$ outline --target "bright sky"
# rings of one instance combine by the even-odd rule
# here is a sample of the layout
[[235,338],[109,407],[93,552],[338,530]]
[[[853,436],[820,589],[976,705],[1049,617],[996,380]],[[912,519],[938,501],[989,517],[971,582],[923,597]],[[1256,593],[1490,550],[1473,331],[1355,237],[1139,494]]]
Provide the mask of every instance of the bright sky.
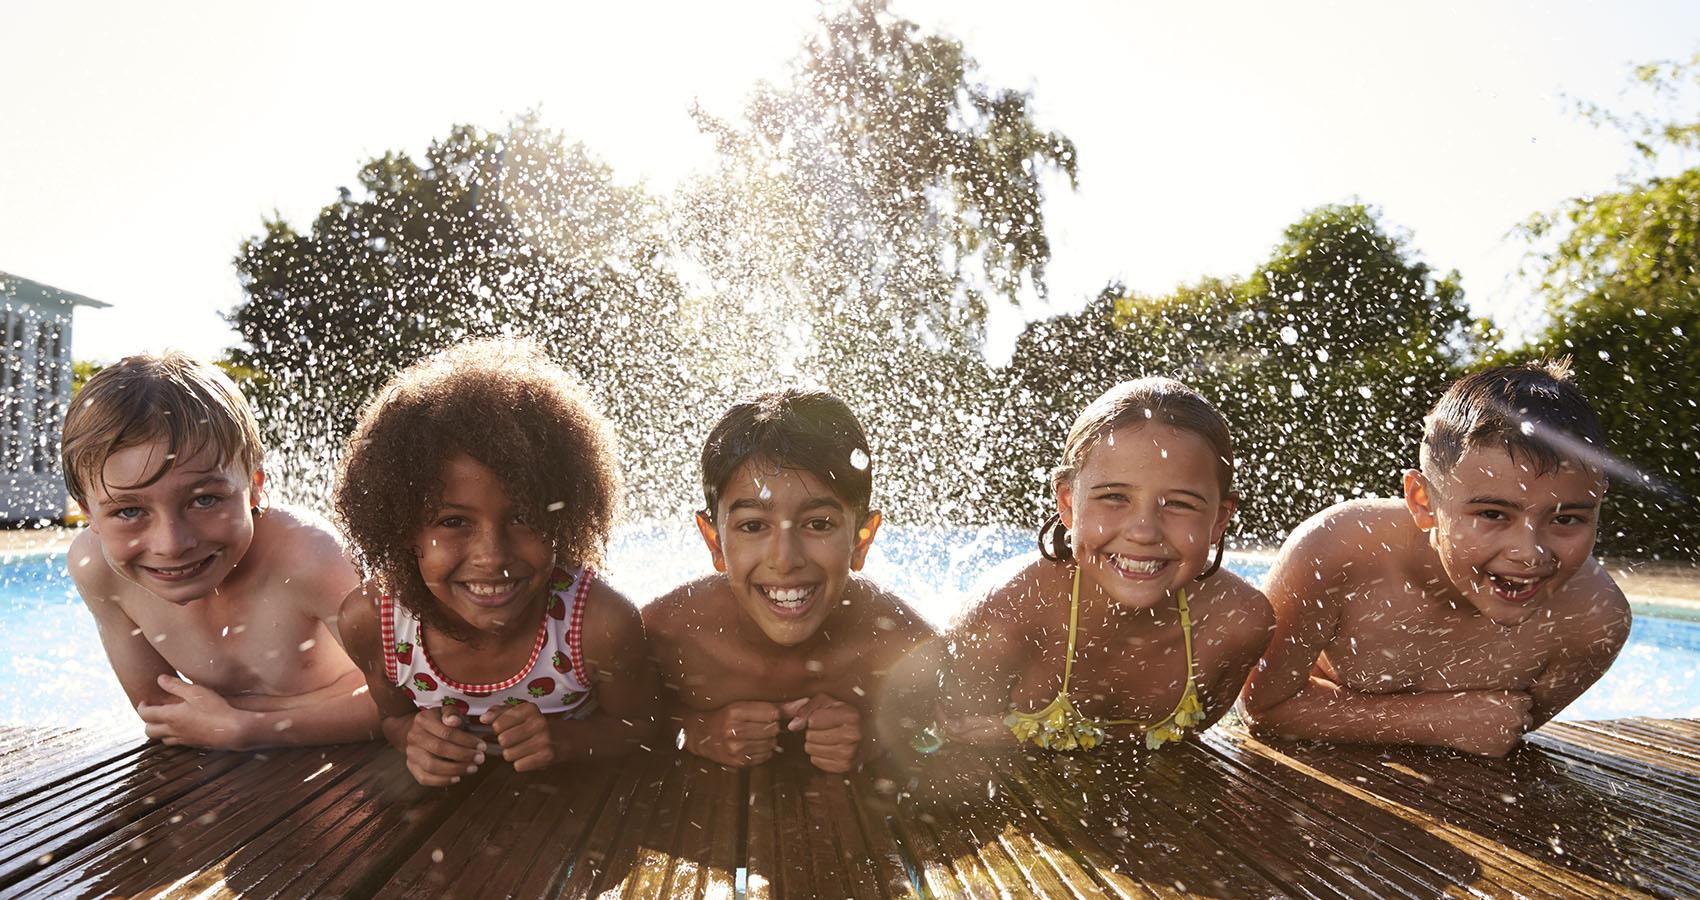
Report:
[[[236,340],[219,315],[241,298],[230,260],[274,209],[303,229],[366,159],[392,149],[417,153],[456,122],[497,128],[529,108],[610,163],[621,178],[664,192],[711,157],[688,114],[693,103],[730,115],[757,78],[779,79],[814,22],[815,5],[797,0],[722,2],[503,3],[475,13],[467,4],[30,3],[0,5],[0,32],[7,36],[0,100],[0,269],[107,301],[112,309],[77,313],[75,355],[100,360],[169,345],[212,356]],[[1700,4],[1681,2],[1242,3],[1172,4],[1050,0],[1041,16],[1029,0],[892,0],[893,11],[963,40],[989,83],[1031,90],[1040,123],[1068,134],[1080,149],[1080,191],[1053,189],[1046,207],[1055,256],[1050,272],[1053,310],[1075,310],[1112,279],[1153,294],[1203,275],[1247,273],[1306,208],[1356,197],[1376,205],[1436,269],[1460,268],[1469,300],[1514,328],[1529,315],[1515,275],[1522,248],[1507,230],[1568,196],[1610,188],[1630,160],[1625,144],[1572,116],[1567,97],[1609,103],[1620,96],[1631,63],[1690,55],[1700,48]],[[1002,354],[1020,319],[1011,312],[993,330]]]

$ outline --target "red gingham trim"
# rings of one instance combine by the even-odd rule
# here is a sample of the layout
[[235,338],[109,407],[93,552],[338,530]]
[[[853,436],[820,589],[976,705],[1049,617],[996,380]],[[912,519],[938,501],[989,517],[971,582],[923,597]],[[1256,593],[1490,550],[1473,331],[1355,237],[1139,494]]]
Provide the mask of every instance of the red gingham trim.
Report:
[[481,685],[460,683],[450,678],[439,669],[431,658],[425,639],[425,626],[423,622],[419,623],[420,647],[424,661],[443,683],[464,693],[479,695],[486,695],[512,687],[520,683],[531,671],[536,664],[541,650],[546,644],[548,628],[548,609],[545,603],[534,644],[528,659],[517,673],[500,682]]
[[396,684],[399,676],[395,651],[395,636],[394,607],[388,595],[380,595],[380,614],[382,647],[381,652],[385,666],[386,676],[391,684]]
[[567,641],[569,654],[574,673],[582,687],[589,691],[591,685],[583,667],[582,642],[582,625],[585,602],[594,573],[588,566],[581,570],[579,586],[574,598]]

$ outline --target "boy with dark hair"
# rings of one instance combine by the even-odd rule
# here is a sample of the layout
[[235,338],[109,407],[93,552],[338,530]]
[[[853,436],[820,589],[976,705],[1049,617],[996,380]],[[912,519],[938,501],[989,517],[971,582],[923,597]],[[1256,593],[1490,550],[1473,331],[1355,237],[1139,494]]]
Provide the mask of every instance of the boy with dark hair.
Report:
[[360,672],[341,647],[337,624],[340,601],[359,582],[334,533],[316,516],[267,505],[259,433],[248,403],[221,371],[182,353],[132,356],[95,374],[81,390],[66,417],[61,449],[68,489],[90,524],[70,547],[68,563],[73,581],[96,621],[109,661],[150,736],[172,744],[228,749],[364,740],[375,736],[379,718]]
[[1358,743],[1424,743],[1498,757],[1510,751],[1524,733],[1548,721],[1605,673],[1627,637],[1631,617],[1625,597],[1591,555],[1606,481],[1607,456],[1600,422],[1561,364],[1505,366],[1467,376],[1451,386],[1426,418],[1419,468],[1405,473],[1404,500],[1362,500],[1339,504],[1310,519],[1290,536],[1271,570],[1265,590],[1276,614],[1276,636],[1242,696],[1241,709],[1255,732],[1289,738]]
[[774,756],[781,732],[804,732],[803,749],[817,768],[838,773],[852,769],[888,672],[933,631],[899,599],[858,576],[881,519],[871,507],[871,464],[865,433],[845,403],[825,392],[789,390],[759,396],[731,408],[708,434],[702,457],[705,509],[695,517],[717,573],[683,585],[646,607],[643,616],[665,680],[673,696],[686,750],[731,767],[759,764]]

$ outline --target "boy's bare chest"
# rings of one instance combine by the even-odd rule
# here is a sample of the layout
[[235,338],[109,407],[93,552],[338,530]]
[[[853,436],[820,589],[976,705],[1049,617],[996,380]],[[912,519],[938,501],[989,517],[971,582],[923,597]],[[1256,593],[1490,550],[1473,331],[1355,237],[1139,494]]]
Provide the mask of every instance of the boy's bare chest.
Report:
[[171,665],[190,680],[223,693],[291,694],[316,689],[341,674],[334,663],[338,657],[346,659],[330,633],[316,620],[265,604],[200,601],[179,607],[154,601],[129,603],[125,609],[152,647]]
[[1343,685],[1364,693],[1464,690],[1526,689],[1545,667],[1550,652],[1545,643],[1530,625],[1502,627],[1478,614],[1433,614],[1427,606],[1403,592],[1379,597],[1362,596],[1349,599],[1337,634],[1323,655],[1322,663]]
[[818,653],[794,653],[785,648],[755,651],[730,638],[702,643],[679,656],[666,677],[676,685],[680,698],[688,707],[711,710],[738,700],[790,701],[824,693],[860,706],[871,693],[878,677],[873,660],[880,656],[878,647],[851,648],[843,647],[824,648]]

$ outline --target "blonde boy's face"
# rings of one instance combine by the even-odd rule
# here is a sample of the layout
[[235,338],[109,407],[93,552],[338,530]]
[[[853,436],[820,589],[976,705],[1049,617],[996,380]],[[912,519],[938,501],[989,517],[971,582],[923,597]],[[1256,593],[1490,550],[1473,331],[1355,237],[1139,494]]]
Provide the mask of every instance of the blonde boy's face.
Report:
[[698,523],[717,569],[725,573],[742,612],[774,643],[796,647],[812,638],[843,599],[851,570],[860,570],[880,520],[874,512],[863,522],[810,471],[779,466],[767,460],[751,460],[736,472],[720,498],[715,523],[699,515]]
[[1413,471],[1406,475],[1406,501],[1418,526],[1425,531],[1452,588],[1492,621],[1507,627],[1528,619],[1543,601],[1559,589],[1590,559],[1597,531],[1599,508],[1607,485],[1599,472],[1565,460],[1556,471],[1540,473],[1531,461],[1513,455],[1502,447],[1471,447],[1450,472],[1427,475]]
[[262,472],[246,473],[238,460],[220,466],[213,448],[204,448],[189,458],[174,460],[160,479],[145,487],[134,487],[154,473],[169,454],[164,440],[158,440],[123,448],[109,456],[97,478],[91,479],[84,511],[101,546],[104,557],[115,572],[162,599],[180,605],[206,597],[224,582],[249,549],[254,533],[253,506],[263,485]]

